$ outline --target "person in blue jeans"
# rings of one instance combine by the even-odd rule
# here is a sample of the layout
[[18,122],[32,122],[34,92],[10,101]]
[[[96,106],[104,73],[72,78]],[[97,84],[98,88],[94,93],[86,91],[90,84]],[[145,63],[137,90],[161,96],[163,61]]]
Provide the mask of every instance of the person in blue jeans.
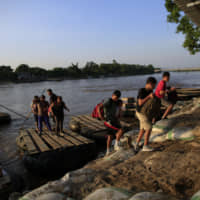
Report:
[[40,102],[38,104],[38,123],[39,133],[41,136],[43,127],[43,122],[44,122],[50,132],[52,131],[51,126],[49,120],[48,113],[49,103],[45,100],[45,96],[43,94],[40,98]]

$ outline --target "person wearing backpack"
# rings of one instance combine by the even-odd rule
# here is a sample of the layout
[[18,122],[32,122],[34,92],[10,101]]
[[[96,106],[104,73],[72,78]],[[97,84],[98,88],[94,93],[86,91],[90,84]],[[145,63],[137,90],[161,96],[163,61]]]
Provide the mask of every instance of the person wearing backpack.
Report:
[[[109,155],[111,151],[110,150],[111,145],[113,137],[116,136],[116,141],[114,146],[114,150],[116,151],[120,149],[120,145],[119,143],[120,139],[124,132],[123,128],[121,126],[119,119],[118,110],[120,105],[119,100],[119,99],[121,96],[121,92],[118,90],[117,90],[113,92],[112,97],[102,103],[98,108],[98,112],[100,119],[105,121],[104,124],[107,128],[109,133],[108,132],[107,139],[107,151],[106,155]],[[102,115],[102,114],[102,107],[104,112],[104,115]]]
[[[135,151],[139,151],[139,144],[144,134],[145,136],[144,145],[142,151],[153,151],[153,150],[149,145],[148,147],[149,139],[152,129],[152,121],[154,121],[154,116],[148,113],[152,113],[155,111],[151,110],[155,108],[155,104],[154,103],[158,100],[153,98],[155,98],[153,91],[156,85],[157,81],[154,77],[149,77],[146,82],[145,88],[141,88],[138,93],[136,111],[136,115],[139,120],[140,126],[140,131],[138,137],[134,146],[135,147]],[[160,105],[156,106],[159,107],[160,107]]]

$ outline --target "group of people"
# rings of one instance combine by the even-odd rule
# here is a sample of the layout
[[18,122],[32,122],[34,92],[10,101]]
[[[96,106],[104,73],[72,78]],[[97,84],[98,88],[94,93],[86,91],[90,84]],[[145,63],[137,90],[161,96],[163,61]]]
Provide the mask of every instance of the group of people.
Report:
[[36,131],[41,135],[43,131],[43,123],[49,131],[52,132],[52,129],[50,121],[50,117],[51,117],[56,126],[55,130],[57,135],[63,136],[64,132],[63,130],[64,114],[64,110],[70,111],[69,109],[63,101],[61,96],[57,96],[56,93],[55,95],[51,89],[49,89],[48,88],[47,93],[49,97],[49,102],[47,101],[44,95],[39,96],[41,97],[36,96],[35,95],[31,105],[32,113],[33,111],[34,116]]
[[[139,152],[140,146],[140,142],[144,135],[145,135],[142,151],[154,151],[149,145],[149,138],[152,130],[152,126],[157,120],[162,119],[166,119],[168,115],[172,110],[174,105],[176,102],[176,88],[167,88],[167,83],[170,79],[170,72],[164,72],[161,80],[156,87],[157,81],[154,77],[150,77],[147,79],[145,87],[140,89],[139,90],[137,98],[136,111],[136,115],[139,121],[140,125],[140,131],[137,139],[134,146],[135,150]],[[51,89],[47,89],[47,93],[49,97],[49,103],[43,94],[41,97],[35,96],[31,106],[35,121],[36,130],[41,134],[43,130],[43,123],[46,127],[51,133],[52,130],[49,118],[51,117],[56,125],[55,131],[57,135],[63,136],[64,109],[70,112],[70,110],[63,101],[61,96],[55,95]],[[125,131],[125,128],[121,126],[120,121],[121,114],[121,110],[123,103],[121,99],[121,91],[117,90],[113,92],[112,97],[98,104],[93,111],[92,116],[99,119],[104,121],[104,125],[108,128],[107,143],[107,156],[111,151],[111,145],[114,135],[116,138],[114,148],[116,151],[120,149],[120,139]],[[167,108],[162,116],[163,117],[159,117],[161,104]]]
[[[149,139],[152,129],[152,125],[158,120],[163,119],[167,119],[167,117],[172,110],[174,105],[176,102],[176,88],[167,88],[167,83],[170,79],[170,72],[164,72],[161,80],[156,87],[157,81],[154,77],[150,77],[147,79],[145,87],[140,89],[138,93],[136,107],[136,115],[139,121],[140,125],[140,131],[137,139],[134,146],[135,150],[139,152],[140,146],[140,142],[144,135],[145,135],[142,151],[154,151],[149,145]],[[121,94],[120,90],[113,91],[112,97],[105,101],[99,104],[96,110],[97,114],[96,115],[100,120],[104,120],[104,125],[108,128],[107,145],[107,155],[109,155],[111,151],[111,143],[114,136],[116,136],[116,138],[114,146],[114,150],[120,150],[120,140],[125,130],[120,124],[120,116],[119,112],[122,106],[122,101],[120,100]],[[161,104],[167,107],[164,113],[161,117],[159,116],[160,112]]]

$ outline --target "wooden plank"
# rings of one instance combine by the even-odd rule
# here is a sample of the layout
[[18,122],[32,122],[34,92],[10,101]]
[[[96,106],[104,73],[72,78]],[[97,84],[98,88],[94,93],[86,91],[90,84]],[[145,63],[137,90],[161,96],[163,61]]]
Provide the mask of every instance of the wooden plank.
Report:
[[72,137],[67,131],[66,135],[65,133],[63,137],[68,141],[69,141],[75,145],[78,146],[83,144],[83,141],[82,143],[79,139],[78,141],[75,137]]
[[99,124],[99,122],[97,122],[97,120],[93,118],[92,120],[88,115],[83,115],[82,114],[81,119],[87,123],[88,123],[98,129],[102,129],[102,124]]
[[77,138],[87,144],[92,143],[94,143],[94,141],[84,137],[74,132],[70,131],[68,131],[68,135],[69,134]]
[[45,134],[47,133],[43,134],[42,133],[42,137],[46,142],[47,143],[52,147],[52,149],[56,150],[57,149],[61,148],[62,146],[56,142],[51,138],[50,139],[49,134]]
[[87,127],[95,131],[98,131],[100,129],[96,127],[95,127],[92,125],[88,123],[89,122],[82,119],[82,118],[77,116],[77,117],[73,119],[75,120],[81,124],[82,126]]
[[84,115],[84,117],[97,127],[100,129],[105,128],[104,124],[105,123],[98,120],[99,119],[94,119],[94,118],[87,115]]
[[191,2],[187,4],[187,7],[191,7],[195,6],[200,5],[200,0],[196,0],[195,2]]
[[86,117],[85,119],[85,116],[81,115],[82,116],[77,116],[81,122],[86,124],[86,126],[91,127],[95,129],[99,129],[99,127],[95,124],[92,123],[90,119],[89,121]]
[[104,127],[104,121],[103,121],[96,119],[89,115],[85,115],[85,117],[86,117],[90,120],[103,127]]
[[100,125],[102,125],[103,121],[97,119],[88,114],[84,115],[81,115],[87,117],[88,119],[95,122]]
[[36,131],[32,129],[28,129],[29,132],[32,137],[32,138],[35,142],[39,148],[41,152],[49,151],[50,149],[49,148],[44,142],[41,138],[36,132]]
[[16,139],[18,140],[17,143],[20,147],[20,144],[22,144],[22,148],[25,147],[30,154],[38,153],[39,152],[37,148],[30,137],[27,131],[23,130],[20,132],[20,136]]
[[75,145],[70,142],[66,140],[60,136],[55,135],[51,135],[48,137],[50,137],[59,144],[63,147],[71,147]]

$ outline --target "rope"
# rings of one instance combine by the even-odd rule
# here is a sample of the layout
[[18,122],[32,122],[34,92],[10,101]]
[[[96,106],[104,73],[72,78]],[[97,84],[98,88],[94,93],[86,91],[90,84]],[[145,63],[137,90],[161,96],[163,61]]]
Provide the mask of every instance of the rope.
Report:
[[19,116],[25,119],[27,119],[27,117],[9,108],[5,106],[0,104],[0,108],[1,107]]

